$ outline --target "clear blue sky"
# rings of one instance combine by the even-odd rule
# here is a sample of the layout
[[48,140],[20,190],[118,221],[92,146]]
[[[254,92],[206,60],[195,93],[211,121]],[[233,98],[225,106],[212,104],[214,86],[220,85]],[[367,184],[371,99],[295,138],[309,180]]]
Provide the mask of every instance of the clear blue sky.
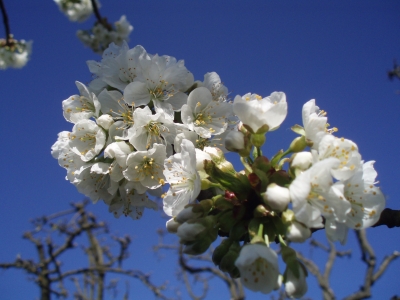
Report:
[[[328,112],[329,124],[339,128],[338,135],[356,141],[364,160],[374,160],[381,188],[387,197],[387,207],[400,210],[398,174],[400,167],[400,81],[390,82],[385,74],[392,66],[393,57],[400,61],[400,1],[233,1],[214,0],[191,1],[121,0],[102,0],[101,13],[114,22],[124,13],[135,28],[131,35],[130,47],[141,44],[150,53],[166,54],[185,60],[185,66],[201,81],[206,72],[217,71],[233,96],[250,92],[265,96],[274,91],[286,92],[289,109],[288,117],[279,130],[269,134],[266,153],[271,154],[286,146],[296,135],[289,130],[292,125],[301,123],[301,106],[314,97],[319,106]],[[33,248],[19,237],[29,226],[28,219],[67,208],[69,202],[84,199],[73,186],[64,180],[65,172],[50,155],[50,146],[55,142],[58,132],[73,128],[62,116],[61,101],[76,93],[75,81],[90,82],[91,76],[85,61],[101,58],[83,47],[75,35],[76,30],[91,27],[94,17],[82,24],[70,23],[51,0],[40,1],[4,0],[9,16],[11,29],[17,39],[33,40],[33,55],[27,66],[20,70],[0,71],[0,96],[4,106],[0,110],[2,171],[0,177],[2,182],[0,232],[0,262],[12,261],[18,252],[25,258],[35,256]],[[176,286],[174,256],[160,261],[151,251],[151,246],[157,243],[156,229],[164,226],[165,221],[158,212],[146,211],[142,220],[135,222],[130,219],[115,220],[108,212],[105,205],[100,203],[91,207],[94,212],[109,222],[113,231],[134,236],[128,267],[152,273],[156,284],[168,279]],[[355,248],[352,260],[344,259],[335,266],[331,284],[339,299],[357,290],[363,279],[356,275],[364,272],[354,240],[354,236],[350,232],[349,243],[342,249]],[[0,299],[32,299],[39,296],[37,287],[26,280],[26,274],[16,271],[0,271]],[[399,229],[382,228],[369,229],[368,234],[379,259],[395,250],[400,250]],[[387,299],[400,292],[398,273],[400,261],[396,261],[373,289],[374,299]],[[153,297],[137,283],[131,283],[131,291],[138,298]],[[225,286],[213,284],[210,288],[210,300],[225,293]],[[310,287],[307,297],[321,299],[320,291]],[[249,299],[265,299],[264,295],[249,294]],[[318,251],[314,251],[313,257],[319,259]],[[0,24],[0,37],[4,27]]]

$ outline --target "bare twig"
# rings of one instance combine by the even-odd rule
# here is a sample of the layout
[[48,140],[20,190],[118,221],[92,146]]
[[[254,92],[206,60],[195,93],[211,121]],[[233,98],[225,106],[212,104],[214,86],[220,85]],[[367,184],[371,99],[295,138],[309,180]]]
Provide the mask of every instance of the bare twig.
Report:
[[338,251],[333,243],[329,241],[329,247],[313,239],[310,241],[310,245],[319,248],[328,253],[328,258],[325,265],[325,269],[323,272],[319,270],[318,266],[311,260],[304,257],[301,253],[297,252],[297,257],[317,279],[319,285],[321,289],[325,300],[331,299],[335,299],[334,292],[330,286],[329,280],[331,273],[336,257],[340,257],[351,256],[351,250],[343,251]]
[[[72,209],[64,211],[45,217],[38,218],[33,221],[34,229],[25,233],[23,237],[27,239],[35,246],[38,257],[37,261],[17,257],[13,263],[1,263],[0,268],[6,269],[13,268],[22,269],[34,277],[35,283],[39,285],[41,293],[41,300],[49,300],[52,294],[58,297],[68,297],[68,292],[64,286],[64,280],[68,278],[72,279],[76,287],[75,298],[83,300],[90,299],[103,300],[106,287],[106,274],[115,274],[124,275],[139,280],[158,298],[166,300],[170,298],[164,295],[165,284],[158,286],[152,283],[149,276],[138,270],[122,270],[123,261],[128,257],[129,237],[114,237],[120,247],[116,255],[97,238],[101,234],[108,234],[108,229],[105,223],[97,220],[95,216],[86,211],[87,202],[74,204]],[[89,243],[88,247],[83,247],[89,260],[89,267],[80,268],[71,270],[62,270],[61,265],[58,259],[65,251],[76,248],[77,240],[83,233],[87,235]],[[47,232],[59,233],[65,239],[58,247],[48,235],[44,242],[40,236]],[[53,224],[49,221],[73,214],[70,221]],[[83,289],[79,283],[79,275],[83,280]],[[52,289],[53,283],[58,283],[58,289]]]
[[382,263],[378,266],[377,271],[375,271],[376,265],[376,256],[374,251],[367,239],[366,232],[365,230],[355,231],[358,243],[359,243],[362,255],[362,260],[367,266],[364,279],[364,283],[358,291],[345,298],[347,300],[353,300],[371,298],[371,288],[376,281],[382,276],[391,262],[400,256],[400,254],[398,251],[394,251],[392,255],[385,257]]

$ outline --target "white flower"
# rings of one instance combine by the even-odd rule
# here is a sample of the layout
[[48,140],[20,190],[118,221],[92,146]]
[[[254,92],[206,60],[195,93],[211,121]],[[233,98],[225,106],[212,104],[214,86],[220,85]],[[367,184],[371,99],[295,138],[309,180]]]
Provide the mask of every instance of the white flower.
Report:
[[357,169],[354,175],[346,181],[344,183],[344,195],[351,205],[351,209],[347,216],[346,225],[351,228],[356,229],[360,229],[369,227],[375,224],[379,219],[381,213],[385,206],[385,197],[379,188],[375,186],[375,181],[377,174],[373,166],[374,161],[370,161],[365,163]]
[[72,151],[81,157],[83,161],[87,162],[93,159],[97,155],[98,155],[105,145],[106,139],[106,135],[103,129],[94,122],[90,120],[81,120],[75,124],[69,136],[69,145]]
[[8,67],[15,68],[21,68],[26,65],[30,57],[32,50],[32,41],[28,41],[22,40],[18,41],[10,38],[10,45],[8,45],[4,39],[0,39],[0,69],[7,69]]
[[[319,110],[319,107],[315,105],[315,100],[313,99],[303,105],[302,116],[303,123],[304,129],[300,133],[313,142],[312,149],[318,149],[319,144],[321,140],[324,136],[328,134],[327,126],[327,121],[326,112]],[[335,128],[331,131],[336,131],[337,129]]]
[[[282,92],[274,92],[269,97],[263,98],[256,94],[252,94],[248,93],[241,97],[239,95],[235,97],[233,105],[233,110],[243,124],[248,126],[255,134],[264,125],[268,125],[268,132],[278,128],[286,117],[287,113],[286,95]],[[258,133],[266,133],[264,131]]]
[[193,74],[189,72],[184,65],[183,61],[176,61],[175,57],[154,55],[149,59],[139,59],[142,78],[137,78],[124,89],[124,96],[127,101],[134,101],[137,106],[146,105],[151,101],[153,102],[156,112],[164,112],[166,116],[173,120],[174,118],[174,111],[180,111],[182,107],[187,101],[187,96],[184,92],[193,84]]
[[338,138],[331,135],[325,135],[320,142],[318,150],[318,159],[321,160],[331,157],[337,158],[341,162],[336,168],[332,169],[332,174],[336,179],[341,180],[346,180],[352,176],[361,164],[361,156],[358,151],[358,148],[356,144],[350,140],[342,138]]
[[278,280],[279,270],[277,254],[270,248],[264,245],[258,244],[246,244],[241,250],[239,256],[235,262],[236,267],[239,269],[241,282],[244,286],[251,290],[256,292],[259,291],[265,294],[269,293],[276,287]]
[[133,28],[127,20],[125,16],[121,16],[120,20],[114,23],[114,28],[107,28],[101,23],[96,23],[91,30],[77,30],[77,36],[81,41],[84,45],[90,48],[95,52],[101,55],[106,48],[110,45],[108,44],[114,43],[118,45],[122,45],[124,41],[129,41],[129,35]]
[[71,96],[67,99],[62,102],[63,112],[64,117],[67,121],[72,123],[76,123],[81,120],[88,119],[92,117],[98,117],[100,110],[100,103],[95,95],[96,94],[91,93],[85,85],[80,82],[76,81],[76,85],[79,91],[80,91],[80,95],[75,95]]
[[164,180],[164,176],[162,172],[163,168],[163,164],[166,157],[166,149],[165,145],[158,144],[154,144],[150,150],[146,151],[137,151],[132,153],[128,155],[126,163],[127,163],[127,169],[123,173],[126,179],[130,181],[138,181],[144,186],[150,189],[155,189],[159,187],[163,184]]
[[[59,7],[60,11],[61,11],[67,16],[70,21],[77,22],[82,22],[89,18],[89,17],[93,11],[91,0],[54,0],[54,1]],[[96,3],[99,8],[100,4],[98,0],[96,0]]]
[[213,101],[225,102],[228,94],[228,89],[223,85],[219,76],[216,72],[209,72],[204,75],[204,80],[201,84],[201,86],[206,87],[211,92],[212,96]]
[[58,159],[59,156],[63,149],[67,148],[69,143],[69,136],[70,132],[66,131],[63,131],[58,134],[58,138],[56,142],[52,145],[51,149],[51,153],[53,157],[53,158]]
[[98,99],[101,104],[101,110],[104,114],[108,114],[115,119],[113,121],[123,121],[123,126],[119,125],[124,131],[124,138],[126,134],[126,130],[134,124],[133,115],[134,107],[134,103],[129,103],[125,102],[123,97],[120,92],[115,90],[111,91],[105,89],[98,95]]
[[282,187],[274,183],[272,183],[268,185],[266,192],[262,195],[265,203],[271,207],[272,209],[280,212],[286,209],[290,201],[290,193],[288,188]]
[[330,241],[334,242],[338,241],[343,245],[345,244],[347,240],[348,228],[345,223],[341,222],[337,222],[334,217],[327,217],[325,220],[325,232],[327,237]]
[[170,147],[174,140],[176,133],[175,127],[173,121],[169,119],[165,118],[164,113],[157,113],[153,115],[152,112],[148,106],[142,108],[138,108],[133,112],[134,125],[128,131],[127,135],[129,138],[129,142],[138,150],[146,150],[150,148],[155,144],[163,144]]
[[175,216],[184,209],[185,206],[196,199],[201,189],[201,182],[200,177],[196,169],[196,152],[193,143],[188,140],[183,140],[181,146],[181,152],[174,155],[165,160],[165,166],[164,173],[166,180],[170,185],[170,187],[166,195],[163,200],[164,208],[165,213],[170,216]]
[[230,103],[213,101],[212,94],[207,88],[199,87],[194,90],[190,93],[186,103],[182,108],[182,121],[189,129],[194,131],[202,137],[205,138],[209,138],[213,135],[217,135],[223,133],[228,126],[227,119],[232,113],[232,106]]
[[175,139],[174,140],[174,149],[176,153],[180,153],[181,151],[181,145],[183,140],[185,139],[189,140],[195,145],[196,149],[196,150],[200,147],[197,147],[197,142],[199,139],[199,138],[198,134],[192,131],[184,130],[184,131],[176,135]]
[[132,152],[132,150],[129,145],[125,142],[120,141],[122,142],[115,142],[110,144],[105,148],[104,152],[104,156],[105,158],[109,157],[111,158],[115,158],[117,162],[121,167],[126,168],[127,164],[126,163],[127,156]]
[[306,275],[305,267],[298,262],[297,265],[298,267],[299,277],[296,277],[294,273],[292,272],[291,268],[287,268],[286,272],[285,273],[285,291],[286,293],[289,297],[300,298],[305,295],[308,289],[306,278],[307,274]]
[[79,170],[75,172],[75,179],[72,183],[77,187],[78,191],[91,199],[95,203],[102,198],[105,202],[106,201],[113,198],[118,188],[118,183],[111,180],[109,174],[109,170],[110,164],[104,163],[98,163],[94,164],[89,164],[82,166]]
[[322,227],[322,219],[320,215],[329,216],[334,215],[340,221],[344,221],[346,213],[350,210],[350,204],[341,194],[342,185],[338,183],[333,184],[333,179],[331,174],[331,170],[339,165],[340,161],[335,158],[328,158],[314,164],[311,168],[298,175],[289,187],[290,194],[293,205],[293,210],[298,221],[304,224],[309,228],[317,228]]
[[123,214],[126,216],[130,216],[133,220],[137,220],[141,218],[143,214],[145,208],[149,208],[155,210],[159,209],[158,208],[157,204],[149,199],[147,195],[135,189],[135,187],[138,185],[130,181],[122,184],[119,188],[119,196],[114,198],[110,201],[105,201],[109,206],[109,211],[112,212],[115,217],[118,218]]
[[101,62],[91,61],[87,61],[90,72],[99,77],[103,81],[109,85],[120,90],[124,90],[127,85],[132,82],[138,77],[141,78],[141,69],[139,63],[139,59],[150,59],[150,57],[142,46],[138,45],[130,50],[127,42],[123,42],[121,46],[111,43],[103,53]]

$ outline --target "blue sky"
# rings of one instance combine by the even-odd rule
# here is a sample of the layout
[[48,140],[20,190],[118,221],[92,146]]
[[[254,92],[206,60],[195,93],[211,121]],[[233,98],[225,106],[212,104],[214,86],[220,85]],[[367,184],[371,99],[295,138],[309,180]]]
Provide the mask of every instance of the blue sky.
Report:
[[[131,35],[130,47],[141,44],[149,53],[167,54],[185,60],[186,67],[201,81],[206,72],[216,71],[233,96],[250,92],[265,96],[274,91],[286,92],[289,110],[288,116],[279,130],[268,134],[265,154],[270,155],[287,146],[296,135],[289,130],[292,125],[301,123],[301,107],[307,101],[314,98],[319,106],[328,112],[329,124],[339,128],[337,135],[356,141],[364,160],[374,160],[381,188],[387,197],[387,207],[400,210],[398,175],[394,172],[400,169],[399,151],[400,147],[400,81],[390,82],[385,74],[392,66],[393,57],[400,61],[400,1],[211,1],[102,0],[101,13],[114,23],[124,13],[135,28]],[[0,177],[2,182],[0,232],[0,258],[2,262],[13,260],[18,252],[25,258],[35,256],[32,246],[21,239],[22,232],[29,228],[28,219],[67,208],[69,202],[84,199],[73,186],[64,180],[65,172],[50,155],[50,146],[55,142],[58,132],[72,129],[62,116],[61,101],[76,93],[75,81],[90,82],[91,76],[85,62],[100,57],[83,47],[75,36],[76,30],[91,27],[95,17],[82,24],[70,23],[51,0],[41,1],[4,0],[9,16],[11,29],[16,39],[34,40],[32,59],[24,69],[0,71],[1,100],[4,106],[0,111],[2,171]],[[158,212],[147,211],[139,222],[128,219],[113,219],[104,204],[91,205],[91,210],[110,223],[112,230],[123,234],[128,233],[134,237],[128,266],[152,273],[157,284],[169,279],[176,286],[174,256],[160,261],[151,251],[151,246],[157,243],[156,229],[164,226],[165,221]],[[341,249],[354,248],[352,260],[343,259],[335,266],[332,277],[332,286],[339,299],[357,290],[363,280],[358,275],[364,271],[354,239],[354,235],[350,233],[348,244]],[[39,295],[36,285],[27,281],[24,273],[16,271],[0,271],[0,289],[3,299],[32,299]],[[379,259],[399,249],[399,229],[382,228],[369,229],[368,235]],[[397,274],[400,262],[396,260],[373,288],[374,298],[387,299],[400,292]],[[209,299],[225,291],[225,286],[212,283]],[[132,283],[136,295],[152,297],[140,284]],[[311,286],[306,296],[316,300],[321,298],[319,290]],[[265,295],[249,294],[249,299],[265,299]],[[319,251],[313,250],[313,258],[320,260]],[[325,242],[324,234],[318,233],[317,237]],[[0,25],[0,37],[4,30]]]

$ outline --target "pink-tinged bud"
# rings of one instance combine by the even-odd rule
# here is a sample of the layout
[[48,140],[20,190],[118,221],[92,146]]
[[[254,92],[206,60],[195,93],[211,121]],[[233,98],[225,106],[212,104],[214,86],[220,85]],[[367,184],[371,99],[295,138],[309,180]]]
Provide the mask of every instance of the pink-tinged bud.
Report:
[[280,212],[285,210],[290,201],[290,196],[289,189],[280,186],[274,183],[268,185],[266,192],[263,195],[264,203],[265,203],[274,210]]

